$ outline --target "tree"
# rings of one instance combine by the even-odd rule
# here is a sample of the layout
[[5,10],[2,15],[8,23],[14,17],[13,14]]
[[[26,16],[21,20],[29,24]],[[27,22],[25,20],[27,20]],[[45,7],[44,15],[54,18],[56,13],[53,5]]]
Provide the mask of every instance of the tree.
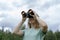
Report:
[[53,32],[51,30],[47,32],[45,36],[44,40],[57,40],[55,33],[54,35]]
[[57,38],[57,40],[60,40],[60,32],[58,31],[56,31],[55,34]]

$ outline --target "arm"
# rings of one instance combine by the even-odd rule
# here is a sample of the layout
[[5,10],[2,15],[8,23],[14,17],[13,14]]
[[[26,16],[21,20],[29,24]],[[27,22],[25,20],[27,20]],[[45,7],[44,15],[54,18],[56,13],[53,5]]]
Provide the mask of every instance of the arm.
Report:
[[13,33],[19,35],[23,35],[23,31],[21,30],[20,29],[20,28],[24,22],[26,20],[22,19],[22,21],[13,29]]
[[40,28],[41,27],[43,32],[47,32],[48,27],[46,23],[41,19],[38,17],[37,16],[37,20],[39,23]]
[[23,31],[21,30],[20,29],[20,28],[24,22],[25,20],[26,19],[22,19],[22,21],[13,29],[13,33],[19,35],[23,35]]
[[20,28],[25,21],[26,19],[25,15],[24,17],[25,11],[23,11],[21,13],[22,15],[22,19],[20,23],[14,28],[13,33],[18,35],[22,35],[23,33],[22,29],[21,31]]
[[48,27],[46,23],[40,18],[39,19],[39,15],[37,13],[33,13],[36,15],[32,16],[35,18],[33,19],[36,19],[39,24],[40,28],[42,28],[43,33],[44,32],[47,32]]
[[33,16],[36,21],[37,19],[38,24],[39,22],[39,27],[41,27],[43,32],[46,32],[48,27],[47,28],[47,24],[41,19],[40,19],[38,14],[31,9],[29,10],[33,11],[34,15],[31,16]]

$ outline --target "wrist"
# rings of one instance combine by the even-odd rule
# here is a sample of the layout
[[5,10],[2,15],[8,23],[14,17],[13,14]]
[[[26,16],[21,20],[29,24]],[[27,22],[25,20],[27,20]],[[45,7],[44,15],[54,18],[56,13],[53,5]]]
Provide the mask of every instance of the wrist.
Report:
[[23,22],[27,19],[25,18],[23,18],[22,21]]

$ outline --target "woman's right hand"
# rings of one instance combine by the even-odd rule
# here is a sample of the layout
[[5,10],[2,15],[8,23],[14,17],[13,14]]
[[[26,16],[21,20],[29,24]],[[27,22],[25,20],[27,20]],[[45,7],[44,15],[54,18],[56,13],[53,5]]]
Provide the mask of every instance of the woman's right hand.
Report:
[[21,12],[22,16],[22,21],[25,21],[26,19],[26,12],[24,11]]
[[33,16],[34,19],[37,19],[38,16],[39,18],[39,16],[36,12],[31,9],[29,9],[28,12],[29,12],[31,16]]

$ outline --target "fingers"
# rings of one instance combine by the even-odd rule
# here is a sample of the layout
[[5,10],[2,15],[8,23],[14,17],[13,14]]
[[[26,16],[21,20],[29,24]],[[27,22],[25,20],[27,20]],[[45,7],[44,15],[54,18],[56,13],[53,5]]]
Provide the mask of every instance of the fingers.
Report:
[[39,16],[36,12],[35,15],[36,17],[40,17]]
[[31,9],[29,9],[28,12],[29,12],[38,17],[40,16],[36,13],[36,12]]
[[36,18],[40,16],[36,13],[36,12],[31,9],[29,9],[28,12],[32,15],[34,19],[38,19]]
[[23,18],[26,18],[26,12],[24,11],[21,12]]

